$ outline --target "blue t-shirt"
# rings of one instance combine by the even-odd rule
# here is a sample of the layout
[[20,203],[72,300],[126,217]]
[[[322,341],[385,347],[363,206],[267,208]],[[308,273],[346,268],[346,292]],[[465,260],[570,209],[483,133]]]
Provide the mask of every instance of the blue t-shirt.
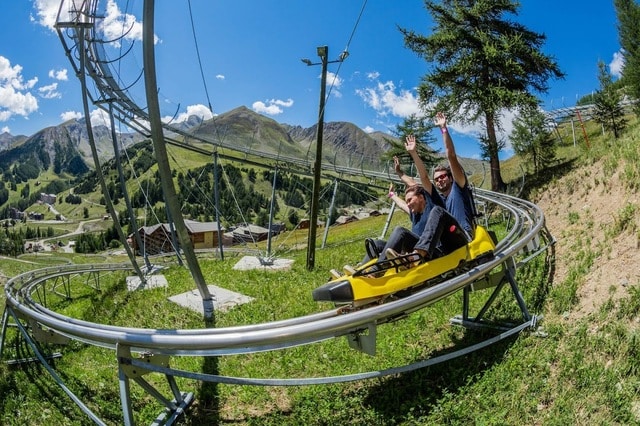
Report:
[[410,212],[410,218],[412,225],[411,229],[414,234],[419,235],[423,233],[425,227],[431,210],[433,206],[437,205],[446,209],[443,199],[437,191],[433,187],[431,195],[425,190],[423,188],[422,192],[425,197],[426,202],[424,211],[421,213],[416,213]]
[[473,237],[474,233],[474,217],[473,200],[470,186],[466,182],[464,187],[460,187],[454,180],[450,193],[447,197],[443,197],[445,201],[446,209],[457,221],[468,234]]

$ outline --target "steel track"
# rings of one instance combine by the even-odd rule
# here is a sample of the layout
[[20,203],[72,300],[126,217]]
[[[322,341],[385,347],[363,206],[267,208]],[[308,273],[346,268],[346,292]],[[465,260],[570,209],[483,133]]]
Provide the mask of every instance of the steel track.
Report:
[[83,274],[107,273],[116,270],[132,270],[130,265],[77,265],[42,269],[26,273],[9,280],[5,287],[6,305],[21,317],[34,321],[55,333],[92,344],[115,349],[116,345],[126,345],[136,351],[172,355],[224,355],[262,351],[285,348],[349,334],[358,329],[366,329],[370,323],[381,324],[393,318],[419,310],[455,293],[519,253],[540,233],[544,225],[544,218],[540,209],[531,203],[502,194],[479,191],[478,197],[496,204],[512,215],[513,224],[506,236],[497,246],[494,259],[480,265],[461,275],[401,299],[344,315],[338,315],[337,309],[296,318],[259,324],[209,329],[160,330],[123,327],[93,323],[68,317],[50,310],[39,301],[47,290],[47,284],[64,276]]
[[[507,213],[513,222],[507,235],[498,245],[494,259],[459,276],[400,300],[346,315],[338,315],[338,310],[277,322],[220,329],[186,330],[149,330],[93,324],[60,315],[49,310],[31,295],[44,291],[46,283],[56,277],[74,274],[98,273],[102,267],[97,265],[89,267],[73,266],[42,270],[16,277],[6,286],[7,304],[20,313],[63,335],[97,345],[114,348],[118,345],[126,345],[135,350],[174,355],[213,355],[252,352],[282,348],[349,334],[372,323],[379,324],[391,318],[418,310],[454,293],[481,277],[519,252],[539,233],[544,221],[542,213],[535,205],[506,195],[478,190],[478,198],[497,205]],[[76,73],[85,71],[95,84],[96,94],[91,97],[93,103],[106,111],[112,109],[148,136],[146,109],[138,106],[128,93],[128,88],[122,88],[111,64],[116,61],[106,58],[104,44],[110,42],[100,39],[96,26],[98,1],[90,0],[83,3],[80,10],[72,10],[67,20],[61,18],[65,13],[59,15],[56,26],[61,42]],[[222,141],[202,137],[197,140],[212,148],[196,148],[210,155],[219,146],[267,160],[280,161],[303,169],[311,167],[311,161],[247,149],[238,150],[237,144],[226,144]],[[372,178],[389,178],[389,173],[323,164],[324,169],[352,175],[360,174]],[[194,141],[194,136],[165,124],[165,129]],[[193,143],[171,142],[188,149],[194,149]],[[126,268],[121,265],[107,265],[108,270]]]

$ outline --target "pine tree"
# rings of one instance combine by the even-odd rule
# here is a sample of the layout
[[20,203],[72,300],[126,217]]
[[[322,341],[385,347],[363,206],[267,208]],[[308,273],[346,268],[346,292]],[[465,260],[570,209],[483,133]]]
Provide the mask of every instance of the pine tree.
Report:
[[624,117],[624,110],[621,103],[623,98],[619,90],[614,86],[612,77],[603,61],[598,61],[598,68],[599,70],[598,77],[600,84],[600,89],[594,94],[594,109],[593,116],[594,120],[602,125],[607,130],[613,131],[614,138],[617,139],[627,123]]
[[444,0],[440,2],[425,0],[425,6],[434,19],[435,27],[429,36],[420,35],[411,30],[400,28],[404,36],[405,45],[433,65],[430,71],[424,76],[418,91],[421,104],[427,114],[434,115],[438,111],[444,111],[451,121],[466,123],[482,121],[486,134],[480,139],[489,160],[491,169],[491,185],[493,190],[502,190],[505,186],[501,176],[499,157],[500,143],[496,134],[500,127],[500,115],[502,111],[538,103],[531,92],[546,93],[548,89],[547,80],[552,77],[559,78],[564,77],[555,61],[540,50],[546,38],[543,34],[534,33],[519,23],[507,19],[506,14],[517,16],[518,2],[507,0]]
[[[618,22],[618,30],[620,43],[624,59],[624,66],[622,72],[622,77],[628,93],[631,98],[636,101],[640,101],[640,5],[634,0],[614,0],[614,4],[616,11]],[[636,102],[635,107],[636,114],[640,116],[640,103]]]
[[386,138],[384,139],[392,147],[381,157],[391,163],[394,156],[398,156],[402,164],[414,164],[404,145],[406,136],[412,134],[416,137],[417,145],[417,152],[424,162],[426,166],[434,165],[438,163],[438,158],[434,155],[436,151],[430,145],[436,142],[435,138],[430,132],[432,125],[427,125],[425,117],[420,117],[414,114],[405,118],[402,123],[397,124],[393,132],[392,132],[396,139]]
[[514,128],[510,135],[510,139],[515,153],[530,161],[536,175],[544,169],[546,165],[555,159],[556,149],[550,128],[548,119],[544,113],[537,107],[524,107],[513,123]]

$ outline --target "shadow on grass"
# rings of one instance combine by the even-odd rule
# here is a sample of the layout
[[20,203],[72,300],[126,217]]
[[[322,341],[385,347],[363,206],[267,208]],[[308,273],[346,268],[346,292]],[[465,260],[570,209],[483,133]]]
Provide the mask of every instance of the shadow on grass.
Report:
[[552,241],[553,237],[548,231],[545,237],[548,245],[546,252],[544,254],[545,258],[544,259],[536,286],[534,287],[530,302],[529,301],[530,307],[535,312],[541,312],[543,309],[547,299],[547,297],[553,285],[553,279],[555,275],[556,267],[556,257],[555,242]]
[[[38,361],[30,361],[35,355],[25,339],[19,336],[13,342],[12,346],[14,359],[23,361],[9,367],[13,384],[10,389],[3,389],[3,395],[0,413],[7,413],[9,406],[14,405],[13,410],[20,412],[24,411],[22,421],[15,417],[16,424],[42,421],[45,417],[39,417],[45,413],[50,420],[63,419],[80,424],[88,424],[90,419],[69,397],[46,369]],[[81,377],[71,376],[63,371],[58,370],[55,365],[55,359],[51,359],[47,362],[55,371],[64,385],[80,399],[94,414],[108,423],[115,424],[122,422],[122,416],[117,388],[111,390],[105,389],[97,396],[95,390],[85,384]],[[38,345],[38,351],[45,357],[54,353],[49,346]],[[94,398],[102,402],[98,405],[93,404]],[[31,410],[36,406],[41,407],[39,412]],[[106,401],[116,401],[113,403],[103,403]]]
[[[200,386],[198,393],[195,397],[195,401],[187,412],[188,421],[193,425],[216,425],[220,423],[220,404],[219,387],[218,383],[214,382],[203,381]],[[202,373],[212,375],[219,375],[218,357],[207,356],[203,358]],[[215,318],[213,317],[205,322],[206,328],[215,328]]]
[[[474,352],[428,367],[382,380],[379,384],[369,388],[367,397],[363,401],[364,406],[375,411],[387,420],[389,424],[400,423],[409,416],[413,419],[428,415],[437,408],[440,400],[447,394],[455,394],[475,377],[488,370],[501,361],[508,350],[517,337],[516,335]],[[463,337],[455,341],[452,347],[432,354],[431,358],[446,355],[454,351],[480,342],[492,336],[485,332],[471,331],[465,333]]]
[[524,181],[525,181],[521,191],[518,197],[525,199],[529,199],[532,190],[543,188],[552,181],[560,178],[568,174],[575,168],[575,159],[570,159],[563,162],[560,162],[555,165],[546,167],[543,172],[537,174],[529,174],[525,176]]

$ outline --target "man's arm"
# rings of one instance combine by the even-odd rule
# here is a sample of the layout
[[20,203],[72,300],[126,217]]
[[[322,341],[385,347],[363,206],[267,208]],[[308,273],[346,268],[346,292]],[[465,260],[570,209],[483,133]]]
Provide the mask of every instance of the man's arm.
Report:
[[442,112],[438,112],[435,119],[435,123],[440,129],[442,133],[446,156],[448,160],[454,181],[458,184],[459,187],[464,187],[467,182],[466,176],[457,156],[452,139],[447,127],[446,117]]
[[393,157],[394,163],[394,169],[396,173],[403,183],[404,182],[407,186],[411,186],[417,183],[413,178],[405,174],[400,165],[399,157],[395,156]]
[[407,150],[411,156],[413,160],[420,177],[421,183],[424,189],[430,194],[432,194],[433,188],[432,182],[430,181],[426,167],[424,163],[418,154],[416,148],[416,140],[414,135],[408,135],[406,138],[405,146]]
[[408,206],[404,200],[395,193],[394,186],[393,184],[390,184],[389,191],[389,198],[401,209],[402,209],[405,213],[410,214],[410,210]]

